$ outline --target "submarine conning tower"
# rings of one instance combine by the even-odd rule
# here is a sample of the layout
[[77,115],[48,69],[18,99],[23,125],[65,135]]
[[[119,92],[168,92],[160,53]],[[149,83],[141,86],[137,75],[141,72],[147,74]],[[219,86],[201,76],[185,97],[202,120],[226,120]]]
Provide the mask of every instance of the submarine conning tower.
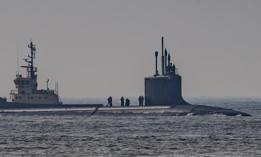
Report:
[[154,106],[158,105],[163,106],[186,105],[191,105],[185,101],[182,96],[181,80],[181,76],[178,73],[176,68],[174,64],[171,63],[171,60],[170,55],[164,47],[164,39],[162,36],[162,42],[161,67],[162,75],[159,74],[158,69],[158,53],[156,50],[155,55],[155,75],[151,77],[146,77],[145,80],[145,105],[148,106]]

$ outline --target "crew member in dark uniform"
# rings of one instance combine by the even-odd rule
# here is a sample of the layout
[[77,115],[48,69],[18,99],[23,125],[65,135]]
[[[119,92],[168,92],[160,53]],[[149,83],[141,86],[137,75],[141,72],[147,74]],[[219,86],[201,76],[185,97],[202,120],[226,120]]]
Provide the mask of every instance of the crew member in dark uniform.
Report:
[[143,106],[144,98],[145,97],[141,96],[141,106]]
[[139,99],[139,106],[143,106],[144,97],[143,96],[139,96],[138,101]]
[[130,101],[127,97],[125,104],[125,106],[129,106],[130,105]]
[[141,105],[141,96],[138,97],[139,105],[140,107]]
[[122,96],[120,100],[121,100],[121,106],[124,106],[124,97]]
[[108,105],[106,105],[112,107],[112,97],[111,96],[107,99],[108,101]]

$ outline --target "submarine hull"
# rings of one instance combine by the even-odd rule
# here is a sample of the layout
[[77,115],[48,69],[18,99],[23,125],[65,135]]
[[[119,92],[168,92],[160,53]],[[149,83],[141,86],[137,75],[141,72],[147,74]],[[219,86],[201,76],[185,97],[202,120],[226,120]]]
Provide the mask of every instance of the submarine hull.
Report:
[[33,114],[42,115],[40,114],[47,115],[71,115],[69,114],[96,116],[100,115],[105,116],[105,115],[110,116],[110,115],[115,116],[141,115],[145,115],[176,116],[195,116],[214,115],[237,116],[252,116],[243,112],[217,107],[208,106],[200,105],[185,105],[163,106],[142,106],[120,107],[89,107],[91,106],[86,107],[77,105],[70,105],[65,108],[66,104],[62,107],[50,108],[15,108],[17,109],[12,108],[0,109],[0,113],[5,114],[16,113],[29,115]]

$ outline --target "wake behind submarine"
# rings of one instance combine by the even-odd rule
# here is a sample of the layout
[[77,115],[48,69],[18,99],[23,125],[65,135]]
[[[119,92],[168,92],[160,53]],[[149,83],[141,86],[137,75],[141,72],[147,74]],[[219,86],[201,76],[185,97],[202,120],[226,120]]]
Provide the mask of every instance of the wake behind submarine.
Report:
[[185,101],[182,96],[181,77],[178,73],[176,67],[171,61],[170,55],[164,47],[164,39],[162,36],[161,70],[162,74],[160,75],[158,71],[158,51],[155,52],[155,72],[154,76],[148,77],[145,78],[145,106],[120,106],[107,107],[100,104],[62,104],[59,100],[58,93],[48,88],[48,80],[47,83],[47,90],[37,90],[37,80],[36,69],[33,65],[33,60],[35,57],[35,48],[32,43],[28,46],[31,50],[31,53],[25,61],[28,62],[28,66],[21,66],[27,69],[27,77],[23,77],[18,75],[14,82],[16,84],[17,92],[11,91],[10,95],[12,102],[7,102],[5,98],[0,98],[0,113],[38,114],[61,114],[94,115],[162,115],[175,116],[198,115],[205,115],[218,114],[230,116],[252,116],[243,112],[242,112],[224,108],[201,105],[192,105]]

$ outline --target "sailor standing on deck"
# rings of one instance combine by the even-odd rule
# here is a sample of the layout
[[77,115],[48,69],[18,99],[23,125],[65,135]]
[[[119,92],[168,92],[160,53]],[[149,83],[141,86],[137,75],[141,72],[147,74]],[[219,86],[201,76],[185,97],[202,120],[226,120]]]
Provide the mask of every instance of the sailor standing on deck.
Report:
[[140,96],[141,98],[140,102],[141,100],[141,106],[143,106],[144,98],[143,96]]
[[122,96],[120,100],[121,100],[121,106],[124,106],[124,97]]
[[143,96],[139,96],[138,100],[139,102],[139,106],[143,106],[144,97]]
[[112,107],[112,97],[111,96],[107,99],[108,101],[108,105],[106,105]]
[[130,101],[127,97],[125,104],[125,106],[129,106],[130,105]]

